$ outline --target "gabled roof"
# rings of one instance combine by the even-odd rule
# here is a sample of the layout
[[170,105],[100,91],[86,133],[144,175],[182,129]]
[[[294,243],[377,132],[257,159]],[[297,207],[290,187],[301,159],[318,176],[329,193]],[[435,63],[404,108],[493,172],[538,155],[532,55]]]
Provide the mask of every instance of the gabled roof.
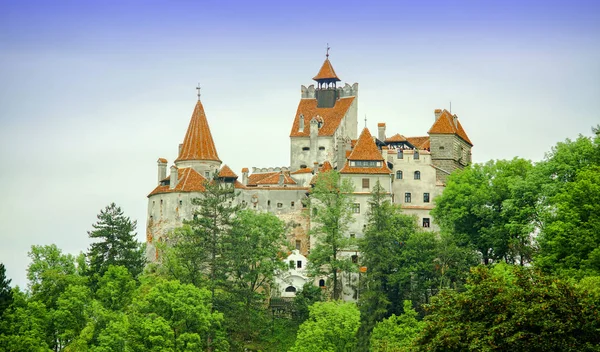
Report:
[[329,161],[325,161],[321,167],[320,167],[319,171],[321,172],[325,172],[333,170],[333,167]]
[[418,149],[426,149],[430,148],[430,140],[429,136],[421,136],[417,137],[406,137],[407,141]]
[[302,168],[297,170],[293,172],[290,173],[293,175],[309,173],[312,173],[313,169],[308,167],[304,168]]
[[277,174],[277,172],[268,172],[264,173],[254,173],[250,175],[249,174],[247,186],[257,185],[257,182],[263,179],[271,176],[275,174]]
[[402,135],[398,133],[384,140],[388,143],[393,142],[402,142],[407,141],[407,138]]
[[455,120],[455,114],[454,116],[448,111],[445,108],[441,113],[441,115],[436,120],[428,132],[428,134],[455,134],[457,135],[471,146],[473,145],[457,118]]
[[294,185],[298,184],[291,178],[289,172],[276,172],[271,175],[260,180],[255,183],[258,185],[275,185],[279,184],[279,180],[281,174],[284,178],[283,183],[285,185]]
[[313,80],[318,81],[322,80],[335,81],[341,81],[337,76],[328,58],[327,57],[317,75],[313,78]]
[[372,136],[367,128],[364,128],[355,146],[347,159],[351,160],[374,161],[379,161],[384,160],[382,155],[380,151],[374,141]]
[[186,134],[178,157],[175,161],[192,160],[209,160],[220,161],[215,146],[201,101],[198,101],[196,105],[190,121],[188,129]]
[[[348,111],[355,98],[356,97],[345,97],[337,100],[332,108],[317,108],[317,99],[301,99],[299,104],[290,135],[290,137],[306,137],[310,136],[310,120],[318,115],[323,119],[323,124],[319,129],[318,136],[332,136],[339,126],[343,118]],[[304,119],[304,127],[303,131],[299,131],[300,121],[301,115]]]
[[157,162],[166,164],[167,163],[168,163],[167,159],[163,158],[159,158],[157,161]]
[[219,177],[228,178],[236,178],[237,180],[238,176],[226,165],[223,165],[218,175]]
[[[178,174],[178,182],[175,188],[170,189],[170,185],[160,185],[155,188],[149,195],[150,196],[161,193],[182,192],[204,192],[205,190],[204,184],[207,182],[206,178],[201,175],[196,171],[192,168],[180,168],[177,170]],[[165,180],[169,180],[168,176]]]

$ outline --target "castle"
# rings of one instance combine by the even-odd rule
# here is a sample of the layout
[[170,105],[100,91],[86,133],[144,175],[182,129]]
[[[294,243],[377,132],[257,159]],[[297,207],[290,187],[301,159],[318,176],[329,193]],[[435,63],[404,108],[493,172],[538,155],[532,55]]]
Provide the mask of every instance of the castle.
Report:
[[[354,185],[354,203],[352,209],[355,219],[346,235],[359,238],[363,235],[371,189],[379,182],[394,204],[399,204],[405,213],[414,215],[422,228],[434,230],[438,228],[430,213],[434,199],[444,188],[446,177],[453,171],[470,163],[472,144],[457,117],[446,110],[436,109],[432,126],[425,136],[407,137],[398,133],[388,136],[385,123],[379,123],[376,137],[366,127],[357,135],[358,84],[337,86],[340,81],[327,55],[321,69],[313,79],[318,85],[301,86],[301,98],[290,130],[290,167],[282,167],[241,169],[241,178],[220,160],[213,140],[204,108],[199,96],[183,141],[179,146],[178,156],[167,172],[168,160],[158,158],[158,185],[148,196],[147,255],[150,260],[157,258],[155,243],[164,240],[172,230],[182,225],[184,219],[192,219],[195,207],[191,201],[204,191],[203,183],[216,176],[237,190],[236,202],[252,209],[274,213],[290,227],[287,237],[294,250],[287,260],[294,264],[289,271],[278,279],[280,296],[291,296],[309,280],[305,272],[307,256],[315,241],[309,236],[310,220],[305,214],[305,199],[316,174],[334,169]],[[348,250],[347,255],[358,255],[355,250]],[[323,286],[325,281],[319,280],[318,285]]]

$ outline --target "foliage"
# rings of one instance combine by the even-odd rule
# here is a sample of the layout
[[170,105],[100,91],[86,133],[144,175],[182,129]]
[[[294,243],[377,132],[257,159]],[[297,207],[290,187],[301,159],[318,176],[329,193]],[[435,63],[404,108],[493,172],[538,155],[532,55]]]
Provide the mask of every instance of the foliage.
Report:
[[341,180],[338,172],[333,170],[318,174],[317,180],[310,194],[309,203],[313,216],[311,217],[312,227],[311,233],[316,238],[315,245],[310,251],[308,270],[312,276],[326,277],[331,282],[332,290],[332,298],[336,300],[341,298],[342,292],[341,280],[339,274],[356,271],[356,265],[352,263],[351,259],[340,255],[340,250],[350,248],[356,244],[354,240],[346,236],[348,226],[353,220],[351,207],[353,200],[351,194],[354,190],[351,182],[347,179]]
[[87,254],[89,266],[92,287],[95,288],[95,283],[108,269],[111,265],[116,266],[120,265],[128,269],[133,277],[137,277],[142,271],[145,265],[145,255],[143,247],[135,238],[136,221],[131,221],[115,203],[111,203],[97,215],[98,221],[92,225],[94,230],[87,232],[90,238],[97,240],[97,242],[92,243]]
[[133,294],[137,286],[137,285],[130,272],[124,266],[113,266],[111,265],[98,282],[98,288],[96,292],[97,299],[109,310],[118,311],[124,310],[131,302],[133,298]]
[[370,340],[370,351],[376,352],[395,351],[410,351],[410,346],[417,335],[423,328],[425,323],[417,319],[417,313],[412,307],[411,301],[405,300],[403,306],[404,313],[397,317],[394,313],[389,317],[377,323],[373,329]]
[[311,352],[315,351],[332,352],[353,351],[356,344],[356,335],[360,321],[360,314],[358,309],[354,303],[343,302],[339,301],[332,301],[330,302],[317,302],[309,308],[309,319],[302,324],[299,329],[295,345],[290,351],[293,352]]
[[320,302],[324,300],[322,288],[315,286],[312,282],[308,282],[303,285],[301,290],[297,293],[294,299],[294,304],[295,320],[300,323],[304,322],[309,316],[309,307],[316,302]]
[[0,350],[10,352],[46,352],[51,350],[46,337],[50,318],[49,314],[45,306],[42,302],[28,299],[27,295],[17,289],[13,289],[13,302],[0,321],[0,346]]
[[[4,311],[11,305],[13,300],[11,286],[10,288],[11,279],[6,278],[6,270],[4,264],[0,262],[0,319],[2,316]],[[1,329],[0,332],[1,334]]]
[[501,160],[471,165],[450,175],[444,193],[435,200],[436,206],[431,212],[443,231],[456,235],[460,245],[468,245],[479,251],[485,264],[501,260],[507,262],[523,265],[530,261],[533,253],[532,236],[536,223],[536,206],[538,198],[535,192],[536,186],[529,182],[528,176],[531,172],[533,167],[530,161],[517,158],[509,161]]
[[598,298],[568,282],[546,276],[526,267],[498,264],[491,268],[481,266],[472,269],[465,292],[446,290],[437,295],[427,307],[430,314],[425,318],[426,326],[416,341],[417,350],[430,351],[463,351],[467,350],[486,351],[496,350],[515,351],[597,351],[600,343],[600,336],[596,333],[600,327]]

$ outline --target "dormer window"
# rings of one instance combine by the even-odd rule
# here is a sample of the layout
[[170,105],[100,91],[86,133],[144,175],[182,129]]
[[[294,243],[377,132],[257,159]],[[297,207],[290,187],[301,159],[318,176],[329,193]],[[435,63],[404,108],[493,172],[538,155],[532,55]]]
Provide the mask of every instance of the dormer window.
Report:
[[350,164],[353,166],[360,167],[376,167],[380,166],[380,161],[354,161]]
[[302,114],[300,114],[299,119],[299,132],[303,132],[304,130],[304,115]]

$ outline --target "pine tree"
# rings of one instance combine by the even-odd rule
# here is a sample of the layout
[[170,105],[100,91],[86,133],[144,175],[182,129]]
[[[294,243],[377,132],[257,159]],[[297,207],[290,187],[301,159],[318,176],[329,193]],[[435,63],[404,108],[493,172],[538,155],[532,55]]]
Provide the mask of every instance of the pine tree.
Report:
[[89,268],[92,286],[108,269],[112,265],[120,265],[127,268],[133,277],[137,277],[143,270],[145,263],[145,254],[142,245],[135,238],[136,221],[131,221],[115,203],[112,203],[98,214],[98,221],[92,225],[94,230],[88,232],[89,237],[98,241],[92,244],[87,255],[89,263]]
[[4,264],[0,262],[0,317],[2,317],[3,313],[11,304],[13,300],[12,290],[10,286],[11,280],[6,278],[6,272]]

